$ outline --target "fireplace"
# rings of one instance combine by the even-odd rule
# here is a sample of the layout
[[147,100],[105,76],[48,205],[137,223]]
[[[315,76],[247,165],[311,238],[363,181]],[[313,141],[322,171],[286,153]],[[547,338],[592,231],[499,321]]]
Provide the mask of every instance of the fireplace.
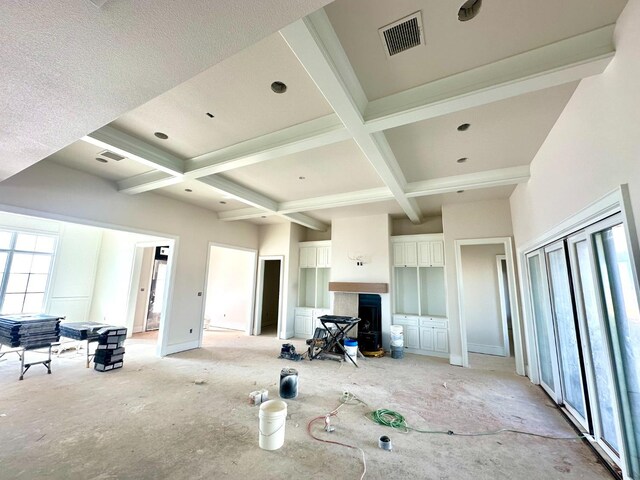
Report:
[[366,294],[362,293],[358,295],[358,316],[361,320],[358,325],[358,340],[359,348],[363,351],[376,351],[380,349],[381,345],[381,322],[382,318],[381,303],[381,299],[380,295],[374,294]]

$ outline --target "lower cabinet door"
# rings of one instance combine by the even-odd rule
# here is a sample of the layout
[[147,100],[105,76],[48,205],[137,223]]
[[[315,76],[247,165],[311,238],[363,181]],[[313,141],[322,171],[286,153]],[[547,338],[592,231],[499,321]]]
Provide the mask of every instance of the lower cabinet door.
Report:
[[305,316],[295,315],[295,336],[300,337],[310,337],[312,328],[313,317],[309,316]]
[[449,353],[448,334],[448,330],[441,328],[434,328],[434,344],[435,342],[434,350],[438,352],[445,353]]
[[405,346],[406,348],[419,349],[420,347],[420,341],[418,327],[416,326],[407,326],[403,326],[404,331],[403,333]]
[[435,349],[434,328],[432,327],[420,327],[420,348],[424,350],[429,350],[433,351]]

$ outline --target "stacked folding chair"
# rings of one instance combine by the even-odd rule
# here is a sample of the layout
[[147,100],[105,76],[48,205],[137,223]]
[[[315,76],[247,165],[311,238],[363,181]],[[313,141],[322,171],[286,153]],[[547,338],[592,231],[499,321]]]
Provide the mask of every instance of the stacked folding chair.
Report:
[[123,345],[126,338],[127,329],[122,327],[106,327],[99,330],[98,344],[94,359],[94,370],[103,372],[117,369],[122,367],[125,350]]

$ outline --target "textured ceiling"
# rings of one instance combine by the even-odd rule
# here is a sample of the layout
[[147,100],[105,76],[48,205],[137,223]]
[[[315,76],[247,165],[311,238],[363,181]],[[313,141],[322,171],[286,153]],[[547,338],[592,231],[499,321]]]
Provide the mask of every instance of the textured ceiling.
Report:
[[[367,0],[337,0],[325,9],[370,101],[489,63],[616,22],[627,0],[537,0],[533,1],[493,0],[483,2],[480,12],[473,21],[459,22],[456,14],[463,1],[433,0],[397,0],[384,2]],[[411,49],[389,58],[385,54],[378,29],[417,11],[422,11],[425,45]]]
[[[456,18],[458,3],[435,0],[338,0],[322,13],[272,34],[246,41],[252,44],[235,55],[201,70],[192,78],[120,116],[110,124],[117,144],[119,134],[152,155],[142,167],[127,162],[103,164],[95,162],[96,149],[79,142],[49,157],[53,161],[119,182],[127,193],[144,195],[151,191],[218,212],[223,220],[248,220],[261,224],[287,220],[320,229],[334,218],[382,213],[412,218],[439,215],[443,204],[509,197],[516,182],[526,181],[528,167],[576,88],[578,77],[600,73],[613,54],[608,36],[597,56],[584,57],[579,75],[573,71],[574,56],[533,75],[519,62],[513,70],[475,84],[475,91],[460,93],[454,80],[444,79],[452,98],[439,98],[430,105],[450,102],[454,107],[423,116],[414,114],[421,104],[399,105],[405,117],[398,127],[377,132],[361,116],[367,99],[353,98],[353,79],[347,68],[349,60],[369,100],[495,61],[502,66],[506,57],[614,22],[626,1],[620,0],[601,1],[503,0],[485,1],[479,17],[462,25]],[[382,53],[377,27],[422,9],[428,43],[390,59]],[[154,66],[153,62],[175,54],[148,50],[150,65],[161,75],[186,63],[201,64],[203,54],[191,44],[190,58]],[[108,71],[107,78],[122,80],[109,88],[121,88],[126,101],[159,85],[155,77],[137,89]],[[168,154],[155,164],[162,170],[169,161],[174,177],[166,181],[167,173],[137,176],[153,166],[158,151]],[[601,47],[601,37],[590,36],[570,53],[581,54],[582,49]],[[127,35],[120,41],[129,61],[139,53]],[[276,79],[288,84],[287,93],[278,96],[268,88]],[[556,45],[535,54],[555,62]],[[90,125],[79,105],[69,104],[68,109],[79,108],[82,130]],[[105,92],[98,92],[96,106],[104,114]],[[225,15],[232,16],[246,8],[234,3]],[[112,3],[119,15],[128,10],[118,2]],[[93,83],[86,77],[92,89],[106,87],[103,81]],[[126,20],[125,25],[136,25],[146,17],[143,9],[142,19]],[[76,122],[70,113],[61,112],[64,122]],[[152,133],[162,131],[170,137],[160,141]],[[222,23],[228,33],[235,34],[234,24]],[[461,123],[472,124],[466,132],[456,131]],[[196,29],[211,20],[206,16],[195,23]],[[105,64],[118,69],[119,58]],[[318,21],[320,30],[307,30]],[[205,154],[196,164],[190,158]],[[455,161],[463,156],[469,159],[464,164]],[[144,42],[161,42],[153,36]],[[278,23],[268,16],[267,25]]]
[[325,5],[328,0],[263,0],[259,2],[241,2],[230,0],[179,2],[172,0],[124,0],[108,2],[100,9],[86,0],[3,0],[0,17],[0,95],[3,113],[0,119],[0,180],[12,175],[241,50],[268,36],[289,23]]

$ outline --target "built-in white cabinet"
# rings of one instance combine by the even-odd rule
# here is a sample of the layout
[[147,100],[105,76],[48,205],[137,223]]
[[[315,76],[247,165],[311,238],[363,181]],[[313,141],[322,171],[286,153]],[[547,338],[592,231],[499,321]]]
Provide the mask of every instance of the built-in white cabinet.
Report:
[[411,315],[405,315],[395,314],[393,317],[393,325],[402,325],[404,336],[404,345],[408,352],[415,353],[448,357],[449,350],[448,327],[448,322],[446,318],[438,317],[426,317]]
[[416,242],[393,242],[394,262],[394,266],[405,267],[413,266],[417,266],[418,260],[417,250],[417,246]]
[[394,268],[392,289],[394,310],[393,324],[403,326],[405,348],[410,352],[441,356],[448,356],[449,349],[446,292],[444,269],[444,242],[441,234],[434,235],[417,235],[392,237],[393,262]]
[[328,309],[319,309],[299,307],[295,309],[295,320],[294,333],[295,337],[304,338],[310,338],[312,337],[316,327],[322,327],[321,322],[317,319],[324,315],[328,315],[331,311]]
[[299,245],[299,251],[300,255],[299,260],[299,270],[298,307],[325,309],[329,307],[330,300],[328,287],[330,275],[330,264],[331,252],[330,241],[317,241],[313,242],[301,242]]
[[300,253],[299,268],[315,268],[317,265],[317,248],[312,246],[300,246]]

